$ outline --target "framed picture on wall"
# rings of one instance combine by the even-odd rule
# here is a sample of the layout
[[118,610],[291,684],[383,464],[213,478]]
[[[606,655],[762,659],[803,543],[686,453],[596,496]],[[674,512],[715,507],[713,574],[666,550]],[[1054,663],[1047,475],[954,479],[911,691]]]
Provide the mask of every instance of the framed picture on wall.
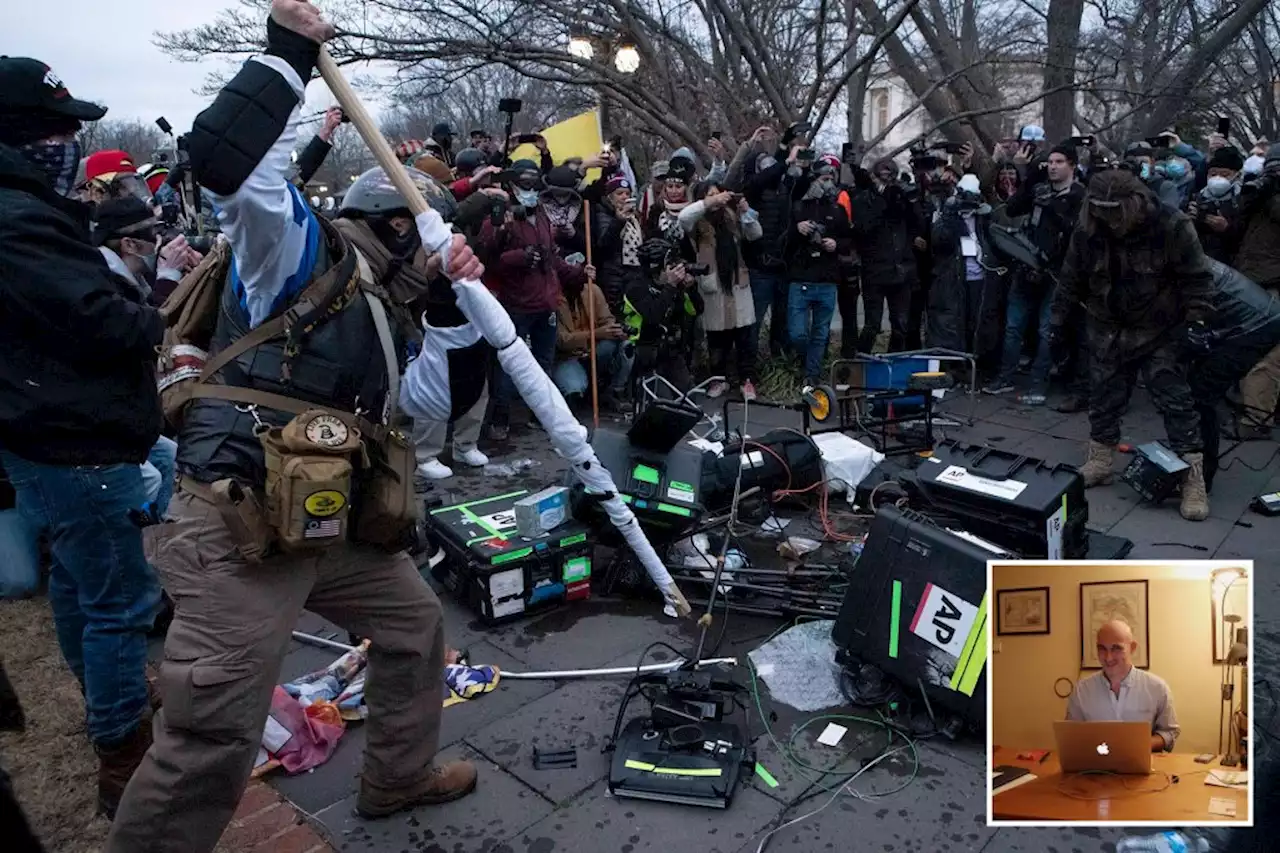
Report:
[[1132,661],[1134,666],[1145,669],[1150,665],[1149,648],[1148,582],[1143,580],[1080,583],[1081,669],[1101,669],[1096,650],[1096,638],[1099,628],[1108,621],[1119,620],[1129,625],[1137,645]]
[[1050,633],[1050,587],[1037,587],[1033,588],[1001,589],[997,591],[997,635],[1033,635]]

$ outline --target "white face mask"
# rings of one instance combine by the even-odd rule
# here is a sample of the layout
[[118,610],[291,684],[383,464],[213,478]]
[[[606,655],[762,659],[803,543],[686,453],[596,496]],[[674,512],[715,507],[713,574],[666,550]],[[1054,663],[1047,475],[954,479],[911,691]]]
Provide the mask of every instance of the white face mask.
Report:
[[1208,178],[1206,185],[1206,193],[1211,196],[1216,197],[1221,197],[1227,195],[1231,190],[1233,183],[1229,178],[1218,176]]
[[1262,173],[1264,167],[1265,157],[1254,155],[1247,158],[1242,169],[1244,173],[1250,175],[1257,175]]

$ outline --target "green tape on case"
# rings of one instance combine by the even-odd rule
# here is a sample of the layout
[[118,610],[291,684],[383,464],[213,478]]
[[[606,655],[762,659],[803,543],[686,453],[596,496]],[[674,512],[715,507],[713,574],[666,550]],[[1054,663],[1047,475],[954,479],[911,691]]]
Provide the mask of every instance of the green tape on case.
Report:
[[591,560],[587,557],[580,557],[567,561],[564,566],[563,577],[563,582],[567,584],[577,582],[590,577],[591,573]]
[[898,653],[901,609],[902,585],[900,581],[894,580],[892,586],[891,620],[889,642],[889,657],[897,659]]
[[527,556],[533,553],[533,548],[529,547],[508,553],[496,556],[491,560],[491,565],[498,565],[517,560]]
[[775,777],[761,764],[757,762],[754,769],[756,774],[771,788],[777,788],[779,784]]
[[984,593],[979,609],[960,656],[951,683],[951,688],[968,696],[972,696],[985,665],[987,654],[987,646],[985,634],[987,620],[988,598]]

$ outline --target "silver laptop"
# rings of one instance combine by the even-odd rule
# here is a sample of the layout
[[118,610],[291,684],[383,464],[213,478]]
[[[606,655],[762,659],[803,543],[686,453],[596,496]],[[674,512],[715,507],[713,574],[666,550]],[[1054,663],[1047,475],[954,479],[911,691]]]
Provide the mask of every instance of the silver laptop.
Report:
[[1106,772],[1125,774],[1148,774],[1152,772],[1151,724],[1144,722],[1106,722],[1056,721],[1054,725],[1054,733],[1063,773]]

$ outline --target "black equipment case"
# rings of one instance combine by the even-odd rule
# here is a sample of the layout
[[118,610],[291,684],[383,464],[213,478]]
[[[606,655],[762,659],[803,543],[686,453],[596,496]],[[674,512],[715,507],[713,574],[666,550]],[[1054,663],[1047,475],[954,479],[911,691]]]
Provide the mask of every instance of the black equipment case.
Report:
[[850,573],[848,590],[831,634],[840,664],[852,669],[857,663],[873,665],[902,684],[911,695],[923,689],[931,708],[945,707],[976,725],[984,725],[986,712],[986,617],[995,604],[986,598],[986,565],[988,560],[1010,558],[1008,552],[965,531],[942,528],[920,513],[887,504],[877,511],[862,552]]
[[[612,476],[623,501],[629,504],[642,528],[653,542],[664,543],[674,541],[697,524],[705,511],[701,499],[703,473],[703,451],[679,440],[665,449],[660,449],[663,442],[646,446],[635,442],[635,427],[629,435],[607,427],[601,427],[593,434],[592,445],[598,458]],[[589,522],[603,531],[612,531],[604,511],[589,501],[580,501],[575,508]]]
[[953,518],[966,530],[1028,558],[1078,559],[1087,557],[1089,543],[1087,530],[1088,510],[1082,477],[1072,465],[1050,464],[1034,458],[994,448],[947,440],[938,443],[931,458],[925,459],[906,482],[912,505],[923,511]]
[[531,493],[523,490],[428,511],[426,528],[444,548],[447,558],[436,569],[436,577],[488,625],[553,608],[565,602],[589,598],[594,538],[589,528],[571,518],[542,538],[528,539],[517,534],[514,503]]
[[801,498],[818,497],[813,487],[824,480],[824,471],[820,452],[812,438],[794,430],[780,429],[771,431],[758,439],[749,439],[745,444],[726,448],[722,456],[707,463],[704,469],[703,491],[704,503],[711,512],[720,512],[729,510],[740,473],[742,493],[758,486],[767,498],[781,490],[803,492]]

